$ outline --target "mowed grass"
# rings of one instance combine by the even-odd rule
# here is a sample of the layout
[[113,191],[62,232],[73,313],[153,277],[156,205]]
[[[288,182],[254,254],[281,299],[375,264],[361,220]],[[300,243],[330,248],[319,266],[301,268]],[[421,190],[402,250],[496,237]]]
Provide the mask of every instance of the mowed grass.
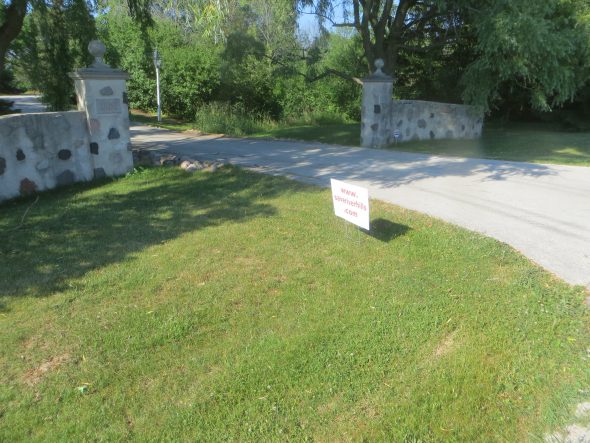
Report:
[[[32,199],[0,205],[0,441],[351,441],[450,442],[541,441],[544,433],[570,421],[577,402],[589,399],[590,375],[587,359],[589,314],[582,304],[586,291],[563,284],[502,243],[410,211],[372,201],[372,234],[359,233],[334,217],[329,191],[277,178],[226,168],[214,173],[187,174],[178,169],[145,170],[123,179],[42,194],[35,205]],[[28,207],[23,225],[15,231]]]

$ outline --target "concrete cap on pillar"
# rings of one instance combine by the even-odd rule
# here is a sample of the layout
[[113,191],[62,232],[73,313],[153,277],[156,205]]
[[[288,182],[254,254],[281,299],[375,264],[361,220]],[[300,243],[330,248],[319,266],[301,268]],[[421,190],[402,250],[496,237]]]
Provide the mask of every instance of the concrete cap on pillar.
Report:
[[91,66],[95,68],[110,68],[110,66],[104,63],[104,55],[106,52],[106,47],[102,41],[98,40],[92,40],[88,45],[88,51],[95,59],[94,63]]

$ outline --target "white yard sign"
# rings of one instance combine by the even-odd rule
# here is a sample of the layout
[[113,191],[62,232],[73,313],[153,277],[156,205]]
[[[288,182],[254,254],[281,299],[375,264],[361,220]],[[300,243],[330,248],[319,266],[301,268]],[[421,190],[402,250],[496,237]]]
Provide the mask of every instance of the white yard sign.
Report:
[[369,231],[369,207],[368,190],[354,185],[348,184],[331,178],[331,185],[334,209],[336,216],[340,217],[350,222]]

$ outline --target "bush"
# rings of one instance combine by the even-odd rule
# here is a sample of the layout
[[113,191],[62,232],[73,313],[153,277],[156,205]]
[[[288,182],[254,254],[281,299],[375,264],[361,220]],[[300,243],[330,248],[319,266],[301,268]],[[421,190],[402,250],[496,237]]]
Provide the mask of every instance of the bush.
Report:
[[163,108],[166,113],[187,119],[191,119],[205,102],[209,102],[217,92],[220,83],[218,63],[215,55],[203,48],[193,47],[167,48],[162,51],[161,89]]
[[202,106],[195,114],[195,125],[199,130],[209,133],[220,133],[237,136],[247,135],[274,126],[274,123],[267,117],[259,116],[246,112],[241,105],[232,105],[226,102],[212,102]]
[[314,111],[306,112],[298,116],[290,115],[292,116],[287,116],[280,121],[287,126],[310,125],[315,125],[319,126],[326,125],[333,125],[349,123],[354,121],[342,113],[332,110],[326,111]]

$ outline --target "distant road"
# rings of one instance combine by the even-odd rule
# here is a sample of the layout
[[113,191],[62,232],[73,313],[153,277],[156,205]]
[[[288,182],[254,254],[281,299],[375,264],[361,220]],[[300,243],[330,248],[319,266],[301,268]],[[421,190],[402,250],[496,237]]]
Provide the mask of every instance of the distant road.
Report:
[[40,95],[1,95],[0,99],[10,101],[14,101],[13,110],[20,110],[20,113],[35,113],[46,112],[46,106],[40,102]]

